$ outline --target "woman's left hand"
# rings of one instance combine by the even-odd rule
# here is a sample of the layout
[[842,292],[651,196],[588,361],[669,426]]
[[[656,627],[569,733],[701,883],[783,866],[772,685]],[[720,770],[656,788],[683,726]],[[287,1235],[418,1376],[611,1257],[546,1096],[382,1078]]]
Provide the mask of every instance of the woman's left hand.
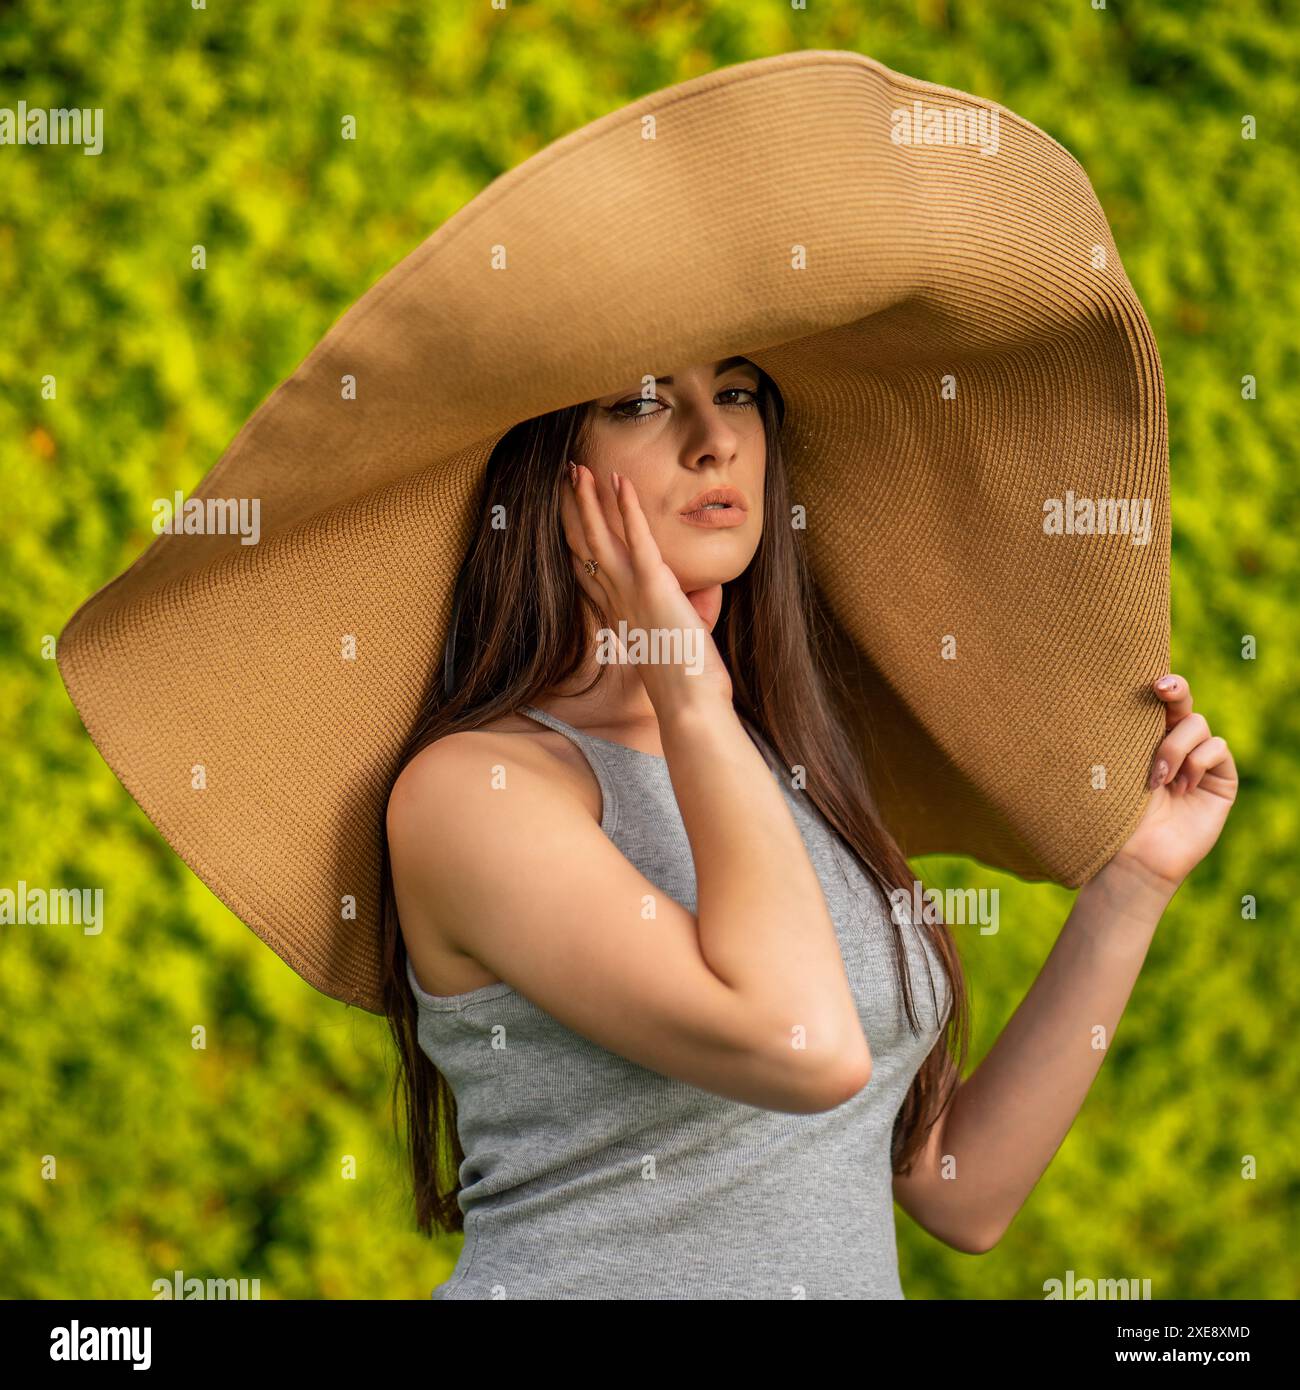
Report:
[[1190,688],[1183,678],[1171,674],[1154,683],[1155,693],[1166,705],[1166,736],[1154,755],[1149,785],[1153,790],[1142,820],[1114,859],[1136,866],[1165,883],[1172,893],[1215,844],[1237,795],[1238,773],[1224,738],[1212,736],[1205,716],[1193,712]]

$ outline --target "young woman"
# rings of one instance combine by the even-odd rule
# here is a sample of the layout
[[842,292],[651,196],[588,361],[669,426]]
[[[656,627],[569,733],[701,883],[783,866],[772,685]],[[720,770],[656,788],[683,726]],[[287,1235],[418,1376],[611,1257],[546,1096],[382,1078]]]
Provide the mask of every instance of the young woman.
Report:
[[[890,910],[890,893],[914,887],[908,864],[877,816],[858,756],[844,732],[843,699],[788,498],[776,385],[745,358],[695,365],[514,428],[489,462],[480,529],[462,570],[446,680],[414,734],[388,800],[385,933],[420,1227],[466,1233],[456,1270],[433,1298],[900,1298],[893,1201],[939,1239],[965,1253],[994,1246],[1062,1142],[1105,1055],[1096,1030],[1113,1034],[1165,903],[1217,837],[1236,791],[1236,773],[1223,739],[1212,738],[1180,677],[1156,686],[1169,711],[1147,815],[1129,842],[1082,891],[1037,981],[978,1071],[959,1086],[969,1027],[959,954],[946,927]],[[640,662],[618,662],[603,630],[617,632]]]

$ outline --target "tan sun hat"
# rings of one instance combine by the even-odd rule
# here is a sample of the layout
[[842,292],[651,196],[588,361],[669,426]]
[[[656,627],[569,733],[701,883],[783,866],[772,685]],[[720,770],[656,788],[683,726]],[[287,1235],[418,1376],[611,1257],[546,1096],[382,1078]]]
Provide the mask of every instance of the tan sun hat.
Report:
[[784,396],[786,453],[816,583],[851,645],[864,748],[882,816],[906,853],[959,852],[1024,876],[1078,887],[1109,859],[1138,821],[1165,715],[1149,684],[1168,668],[1169,505],[1164,390],[1156,344],[1086,175],[1064,148],[1027,121],[983,99],[900,75],[855,52],[808,50],[728,67],[643,98],[560,139],[493,183],[361,297],[252,417],[190,499],[243,499],[250,528],[160,534],[136,563],[77,610],[58,642],[59,668],[98,750],[173,848],[222,901],[315,988],[377,1013],[382,1007],[377,925],[384,804],[396,761],[439,666],[456,577],[476,523],[476,491],[492,448],[511,425],[681,364],[744,354],[773,377]]

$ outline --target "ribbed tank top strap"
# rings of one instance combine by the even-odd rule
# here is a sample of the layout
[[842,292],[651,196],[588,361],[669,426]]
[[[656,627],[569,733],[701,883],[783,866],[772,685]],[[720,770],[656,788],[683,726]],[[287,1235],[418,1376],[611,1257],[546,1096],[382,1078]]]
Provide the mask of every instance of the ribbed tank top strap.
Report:
[[[587,734],[553,715],[531,706],[521,706],[518,712],[532,718],[568,738],[583,753],[597,780],[602,796],[601,828],[608,837],[613,838],[618,827],[620,804],[617,788],[618,773],[610,764],[618,758],[620,746]],[[621,749],[630,756],[647,756],[631,749]]]

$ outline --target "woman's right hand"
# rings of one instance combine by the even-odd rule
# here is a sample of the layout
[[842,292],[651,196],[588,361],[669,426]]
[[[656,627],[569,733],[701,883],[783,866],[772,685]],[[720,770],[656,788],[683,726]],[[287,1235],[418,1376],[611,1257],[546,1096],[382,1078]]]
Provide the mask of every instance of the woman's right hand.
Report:
[[[564,498],[563,519],[579,584],[597,604],[617,639],[620,620],[626,624],[629,642],[641,631],[649,660],[635,667],[659,716],[700,699],[725,701],[730,709],[733,696],[732,682],[697,604],[715,615],[721,592],[701,591],[693,602],[683,590],[674,572],[663,560],[631,482],[625,476],[609,490],[622,522],[625,543],[607,522],[594,474],[585,466],[569,464],[573,496]],[[588,556],[598,562],[595,576],[589,574],[583,562]]]

